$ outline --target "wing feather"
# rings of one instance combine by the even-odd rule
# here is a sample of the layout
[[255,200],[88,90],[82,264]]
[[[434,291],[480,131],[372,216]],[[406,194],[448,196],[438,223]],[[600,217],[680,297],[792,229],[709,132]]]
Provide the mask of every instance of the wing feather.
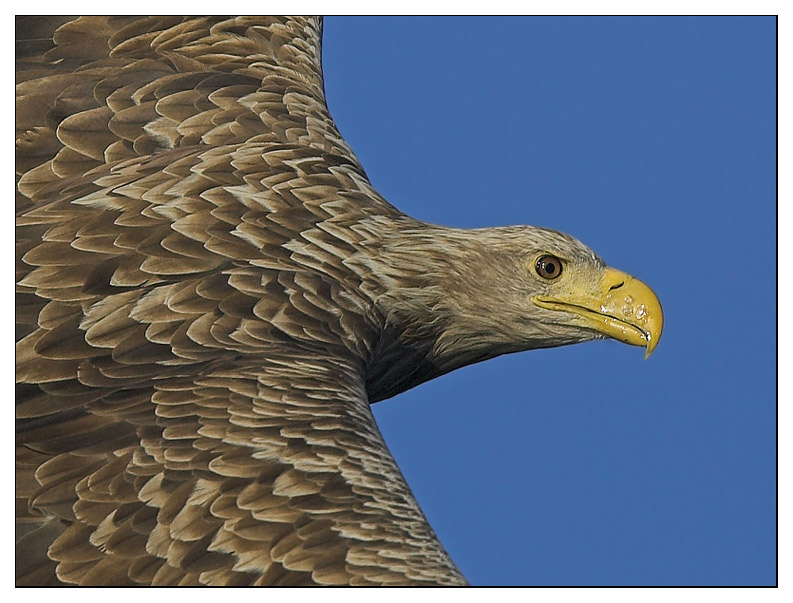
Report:
[[355,274],[342,263],[364,239],[351,227],[368,214],[400,215],[375,192],[326,111],[320,65],[320,21],[301,18],[82,17],[17,19],[17,274],[17,466],[18,584],[354,584],[463,583],[462,577],[432,532],[379,434],[366,397],[363,369],[383,325]]

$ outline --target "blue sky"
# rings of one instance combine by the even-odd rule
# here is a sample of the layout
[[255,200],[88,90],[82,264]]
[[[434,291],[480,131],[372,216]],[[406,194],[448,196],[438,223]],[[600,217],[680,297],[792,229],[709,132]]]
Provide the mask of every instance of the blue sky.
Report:
[[326,20],[323,53],[328,101],[339,128],[358,155],[376,188],[399,209],[426,221],[460,227],[531,224],[567,231],[595,249],[609,264],[639,277],[656,291],[665,309],[665,333],[653,356],[645,361],[641,350],[610,341],[514,354],[460,370],[374,406],[383,434],[433,527],[471,583],[484,585],[770,585],[776,581],[776,21],[772,18],[330,18]]

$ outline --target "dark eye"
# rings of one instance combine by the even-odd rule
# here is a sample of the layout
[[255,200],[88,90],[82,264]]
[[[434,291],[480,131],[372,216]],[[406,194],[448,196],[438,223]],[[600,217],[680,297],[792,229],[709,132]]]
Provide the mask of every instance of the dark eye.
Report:
[[544,255],[537,259],[535,268],[537,273],[542,277],[549,280],[554,279],[560,276],[562,269],[562,264],[560,259],[551,255]]

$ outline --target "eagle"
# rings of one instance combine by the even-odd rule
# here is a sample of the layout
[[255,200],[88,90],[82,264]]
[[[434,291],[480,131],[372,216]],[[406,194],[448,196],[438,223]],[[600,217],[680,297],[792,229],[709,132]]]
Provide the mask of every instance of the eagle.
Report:
[[17,585],[461,585],[467,583],[426,520],[378,430],[369,406],[454,369],[507,353],[610,338],[653,352],[662,334],[663,314],[658,298],[644,283],[607,265],[594,251],[567,234],[531,225],[467,230],[425,223],[405,215],[379,195],[327,111],[321,65],[322,20],[302,17],[88,17],[17,17],[16,22],[16,578]]

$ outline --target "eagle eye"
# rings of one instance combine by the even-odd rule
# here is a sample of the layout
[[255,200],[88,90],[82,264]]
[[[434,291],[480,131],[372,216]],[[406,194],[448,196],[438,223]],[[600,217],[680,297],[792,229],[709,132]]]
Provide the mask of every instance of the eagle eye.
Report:
[[550,280],[558,278],[562,271],[562,263],[560,259],[551,255],[543,255],[536,260],[535,269],[538,275],[545,279]]

